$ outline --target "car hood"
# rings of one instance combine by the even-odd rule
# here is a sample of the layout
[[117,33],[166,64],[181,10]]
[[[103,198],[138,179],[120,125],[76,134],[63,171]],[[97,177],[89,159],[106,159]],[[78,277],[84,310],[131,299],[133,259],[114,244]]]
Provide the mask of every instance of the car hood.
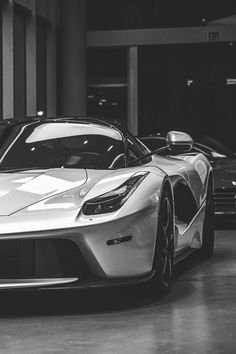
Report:
[[82,169],[77,170],[67,169],[53,169],[41,172],[40,170],[5,173],[0,173],[0,215],[4,216],[12,214],[28,206],[38,202],[44,199],[71,189],[82,186],[85,184],[88,178],[87,175],[86,170]]
[[[52,198],[57,197],[61,200],[61,196],[66,198],[69,196],[74,196],[73,200],[77,200],[74,205],[78,209],[87,200],[98,196],[118,187],[127,179],[135,173],[139,171],[139,167],[123,170],[96,170],[74,169],[52,169],[44,171],[34,170],[18,172],[0,173],[0,216],[8,216],[17,212],[22,212],[30,206],[32,211],[35,205],[37,210],[37,203],[44,201],[48,205],[43,209],[47,211],[49,206],[46,202]],[[60,206],[54,204],[59,201],[53,200],[53,208]]]
[[236,188],[236,159],[234,158],[222,158],[214,160],[213,168],[214,180],[215,188]]

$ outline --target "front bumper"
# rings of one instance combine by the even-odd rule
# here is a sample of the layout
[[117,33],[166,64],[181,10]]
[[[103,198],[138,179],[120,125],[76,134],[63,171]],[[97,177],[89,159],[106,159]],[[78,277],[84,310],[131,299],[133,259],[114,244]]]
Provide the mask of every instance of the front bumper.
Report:
[[235,218],[236,216],[236,189],[232,188],[216,188],[214,191],[214,213],[216,218]]
[[152,275],[152,265],[156,233],[156,209],[150,209],[116,220],[97,225],[30,232],[25,232],[0,235],[0,289],[11,289],[80,288],[89,288],[133,284],[148,280]]

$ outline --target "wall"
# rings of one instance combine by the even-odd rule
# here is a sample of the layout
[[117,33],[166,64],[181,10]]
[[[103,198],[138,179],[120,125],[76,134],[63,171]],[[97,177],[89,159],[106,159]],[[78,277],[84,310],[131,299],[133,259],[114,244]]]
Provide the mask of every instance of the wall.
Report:
[[56,47],[57,5],[56,0],[5,0],[1,2],[1,14],[2,30],[0,46],[0,62],[2,70],[0,72],[2,78],[0,92],[0,114],[2,118],[14,117],[35,116],[38,110],[42,110],[49,115],[55,115],[57,103],[57,72]]

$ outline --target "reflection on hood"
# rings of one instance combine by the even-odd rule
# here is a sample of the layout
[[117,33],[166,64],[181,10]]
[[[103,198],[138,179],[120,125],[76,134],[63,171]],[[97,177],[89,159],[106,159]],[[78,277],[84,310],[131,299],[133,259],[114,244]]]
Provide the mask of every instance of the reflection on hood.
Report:
[[49,170],[43,173],[41,172],[29,172],[29,171],[20,173],[0,174],[0,197],[1,201],[0,206],[0,215],[9,215],[30,205],[49,197],[73,188],[81,186],[87,181],[86,171],[82,169],[78,170],[55,169],[53,170]]

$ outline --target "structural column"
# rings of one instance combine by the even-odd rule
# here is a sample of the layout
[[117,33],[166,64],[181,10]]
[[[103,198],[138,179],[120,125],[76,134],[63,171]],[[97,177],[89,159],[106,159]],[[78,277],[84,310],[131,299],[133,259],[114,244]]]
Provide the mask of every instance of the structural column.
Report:
[[131,132],[135,135],[139,134],[138,133],[138,48],[137,46],[133,46],[128,48],[128,127]]
[[81,115],[86,114],[86,44],[86,0],[61,0],[60,17],[60,29],[59,74],[59,114],[66,115]]
[[47,38],[47,116],[55,116],[57,112],[57,78],[56,80],[57,74],[57,47],[56,42],[57,38],[56,33],[56,0],[50,0],[48,3],[48,15],[50,24],[48,29]]
[[2,27],[3,39],[2,43],[3,49],[3,55],[2,59],[3,73],[3,117],[6,118],[10,117],[10,118],[14,116],[14,57],[13,34],[14,13],[13,4],[13,0],[9,0],[8,2],[4,3],[3,7],[2,22]]
[[37,105],[37,85],[36,83],[37,77],[36,62],[37,64],[36,45],[37,45],[36,40],[36,0],[31,0],[30,5],[31,3],[31,15],[28,17],[26,25],[26,110],[28,116],[32,116],[36,115]]

